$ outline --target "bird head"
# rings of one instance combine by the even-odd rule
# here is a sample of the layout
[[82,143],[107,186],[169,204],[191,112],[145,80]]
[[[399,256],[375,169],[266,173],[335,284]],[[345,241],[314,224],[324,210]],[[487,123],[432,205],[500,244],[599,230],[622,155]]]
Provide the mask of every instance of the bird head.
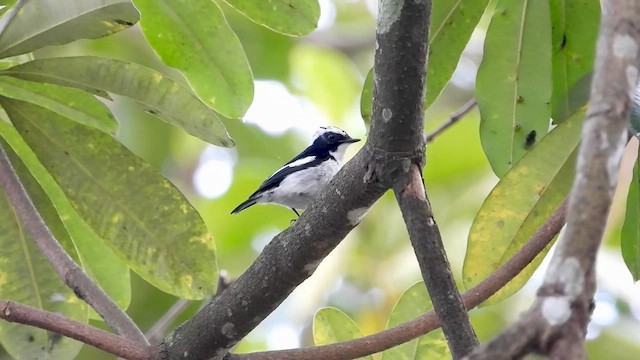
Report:
[[360,141],[360,139],[352,138],[344,131],[336,127],[328,126],[321,127],[314,135],[312,141],[313,146],[320,148],[326,148],[329,152],[336,160],[341,161],[345,154],[347,147],[353,143]]

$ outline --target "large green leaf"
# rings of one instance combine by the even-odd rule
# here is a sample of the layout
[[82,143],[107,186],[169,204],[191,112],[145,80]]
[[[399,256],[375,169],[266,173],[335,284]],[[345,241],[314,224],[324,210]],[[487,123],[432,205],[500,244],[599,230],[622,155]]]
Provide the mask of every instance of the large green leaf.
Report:
[[[438,97],[452,76],[461,55],[484,11],[489,1],[485,0],[440,0],[433,3],[429,37],[429,57],[427,71],[427,90],[425,99],[426,107],[430,106]],[[369,70],[362,91],[360,107],[361,113],[367,127],[371,120],[373,87],[373,70]]]
[[200,216],[179,191],[171,183],[156,172],[145,162],[134,155],[109,135],[69,120],[44,108],[20,101],[1,98],[0,102],[19,132],[61,187],[75,209],[101,238],[106,240],[112,249],[127,261],[128,265],[146,280],[162,290],[180,297],[190,299],[200,299],[214,292],[217,282],[215,245]]
[[320,14],[320,7],[317,0],[271,0],[267,1],[261,0],[223,0],[227,3],[256,23],[266,27],[274,31],[293,36],[305,35],[311,32],[316,28]]
[[[574,178],[575,170],[575,160],[581,135],[581,129],[584,119],[585,109],[582,109],[557,127],[544,138],[505,175],[488,196],[474,220],[470,231],[463,270],[464,285],[469,288],[479,283],[508,260],[522,247],[568,195]],[[526,282],[542,260],[547,251],[543,252],[506,286],[487,301],[493,303],[503,300],[521,288]]]
[[440,94],[450,79],[456,68],[459,59],[487,5],[490,0],[433,0],[429,38],[429,55],[427,73],[427,80],[426,107],[430,106]]
[[[382,360],[426,360],[451,359],[451,355],[445,338],[441,329],[438,329],[418,338],[387,350],[382,353]],[[391,313],[387,326],[389,328],[400,325],[415,318],[432,309],[432,303],[426,288],[423,282],[418,282],[405,291],[398,300]]]
[[[75,246],[71,254],[77,253],[84,269],[121,308],[126,309],[130,303],[131,293],[129,268],[82,219],[73,208],[63,191],[39,161],[34,153],[24,141],[15,128],[4,121],[0,121],[0,136],[17,155],[26,166],[28,173],[18,167],[21,177],[33,176],[49,198]],[[97,319],[97,315],[90,308],[90,316]],[[46,221],[51,229],[54,223],[50,220]],[[53,227],[54,232],[57,227]]]
[[7,57],[29,52],[46,46],[64,44],[83,38],[93,39],[109,35],[127,28],[131,26],[139,20],[139,13],[128,0],[67,0],[61,1],[31,0],[18,3],[14,9],[5,16],[9,17],[4,29],[0,34],[0,57]]
[[476,96],[481,116],[480,132],[483,148],[495,173],[501,177],[522,157],[535,142],[543,137],[548,131],[550,117],[551,83],[551,35],[549,5],[547,1],[524,0],[523,1],[499,0],[486,35],[483,59],[477,74]]
[[[71,319],[85,323],[88,321],[86,304],[77,298],[53,269],[47,260],[39,251],[24,224],[19,219],[15,209],[4,192],[0,190],[0,248],[0,298],[14,301],[47,311],[59,313]],[[0,343],[11,356],[17,359],[72,359],[79,352],[83,344],[74,340],[30,326],[0,321]],[[10,148],[5,146],[14,166],[20,175],[23,183],[38,210],[59,242],[72,256],[77,257],[72,243],[50,201],[34,179],[24,170],[24,166]]]
[[245,113],[252,101],[253,95],[253,81],[249,64],[241,44],[234,32],[229,25],[217,4],[210,0],[134,0],[135,5],[140,9],[143,15],[140,25],[144,35],[164,63],[181,71],[195,91],[203,101],[219,112],[230,118],[239,118]]
[[0,75],[8,75],[27,80],[44,82],[86,90],[103,96],[106,91],[129,97],[138,102],[149,112],[197,137],[216,145],[233,147],[233,143],[216,114],[203,103],[188,89],[157,72],[138,64],[117,60],[86,56],[53,58],[35,60],[1,71]]
[[633,171],[633,178],[630,184],[627,201],[625,218],[621,234],[621,250],[623,258],[635,281],[640,280],[640,190],[640,153],[638,154]]
[[588,101],[588,91],[581,92],[584,96],[570,96],[570,92],[578,83],[582,79],[592,71],[595,55],[595,46],[598,33],[598,26],[600,19],[600,0],[550,0],[551,27],[552,26],[553,95],[551,103],[552,107],[552,116],[555,122],[559,122],[574,112]]
[[[335,308],[322,308],[316,312],[313,322],[313,338],[316,346],[325,345],[351,340],[362,337],[362,333],[356,323],[350,317],[340,310]],[[357,359],[368,359],[373,360],[372,356],[365,356]]]
[[366,77],[361,95],[360,108],[361,115],[364,121],[367,132],[371,127],[373,92],[373,68],[368,73]]
[[0,77],[0,95],[37,104],[66,117],[86,125],[94,127],[113,135],[117,132],[118,124],[115,118],[107,107],[93,96],[83,91],[71,88],[62,87],[50,84],[31,82],[9,77]]
[[292,50],[290,54],[291,70],[294,83],[335,123],[339,125],[352,112],[353,106],[357,99],[361,81],[360,76],[352,61],[344,54],[334,50],[310,45],[299,45]]

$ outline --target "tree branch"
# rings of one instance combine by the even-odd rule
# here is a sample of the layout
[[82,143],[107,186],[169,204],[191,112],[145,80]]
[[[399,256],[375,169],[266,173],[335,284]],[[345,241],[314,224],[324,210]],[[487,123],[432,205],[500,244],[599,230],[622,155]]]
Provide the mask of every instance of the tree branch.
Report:
[[102,350],[129,360],[158,360],[158,353],[156,349],[116,335],[111,334],[100,329],[75,321],[68,319],[63,316],[9,301],[0,300],[0,317],[6,321],[29,325],[54,332],[77,340],[95,347]]
[[[207,358],[222,359],[234,345],[276,308],[298,285],[312,274],[322,260],[359,222],[373,204],[390,186],[398,185],[397,178],[407,177],[410,163],[423,163],[424,153],[422,110],[425,83],[424,76],[426,61],[428,19],[430,1],[405,1],[401,7],[396,1],[382,1],[377,32],[379,46],[376,52],[374,87],[375,98],[371,132],[363,149],[337,174],[329,185],[323,188],[310,208],[289,228],[274,238],[242,276],[191,319],[168,336],[162,346],[162,356],[167,359],[198,359]],[[386,61],[380,61],[381,54],[386,54]],[[396,7],[393,11],[386,7]]]
[[[229,356],[228,360],[290,360],[303,358],[308,360],[341,359],[351,359],[379,352],[413,339],[440,327],[438,317],[431,311],[411,321],[388,330],[352,341],[317,347],[300,349],[263,352]],[[134,360],[141,359],[155,360],[160,356],[156,347],[145,347],[128,340],[64,317],[19,304],[0,300],[0,318],[10,321],[34,326],[70,337],[116,355]],[[475,287],[461,295],[467,309],[472,309],[488,298],[504,286],[529,264],[549,243],[562,227],[566,219],[566,200],[521,249],[506,263]]]
[[475,98],[473,98],[466,103],[449,117],[443,124],[427,136],[426,141],[428,143],[433,141],[438,136],[443,132],[463,118],[467,114],[477,106],[477,102]]
[[[538,291],[538,296],[531,309],[512,327],[472,354],[469,359],[508,359],[536,350],[554,359],[564,358],[577,359],[585,358],[584,339],[590,316],[595,288],[595,260],[603,235],[617,181],[620,160],[627,142],[627,125],[635,93],[640,65],[640,3],[634,0],[612,0],[604,3],[602,21],[598,42],[594,76],[591,89],[590,104],[583,130],[583,139],[578,157],[576,178],[572,190],[566,231],[553,256],[543,284]],[[519,338],[518,346],[513,346],[515,338]]]
[[395,191],[396,198],[401,209],[419,265],[435,311],[438,315],[453,358],[458,359],[471,352],[479,343],[455,283],[444,248],[439,230],[435,220],[431,206],[427,198],[421,171],[418,165],[412,164],[411,169],[412,179],[402,191]]
[[131,340],[148,345],[148,342],[140,330],[125,312],[121,310],[105,292],[94,282],[83,271],[65,251],[60,245],[48,228],[41,217],[19,179],[2,144],[0,142],[0,183],[23,223],[40,251],[49,261],[59,275],[78,297],[90,305],[105,321],[114,331]]
[[[341,360],[355,359],[382,351],[414,339],[440,327],[439,319],[436,313],[432,310],[409,322],[381,332],[350,341],[315,347],[231,355],[227,360],[295,360],[299,359],[312,360],[322,360],[326,359]],[[551,241],[560,231],[565,223],[567,211],[567,201],[565,200],[559,207],[536,232],[531,238],[513,257],[480,283],[461,295],[466,309],[473,309],[498,291],[523,270]]]
[[[146,337],[151,344],[156,344],[160,342],[166,334],[168,328],[173,322],[179,316],[186,310],[191,303],[191,301],[183,299],[178,299],[167,311],[145,334]],[[231,283],[232,281],[225,270],[220,270],[219,272],[218,283],[215,297],[216,296],[223,292]]]

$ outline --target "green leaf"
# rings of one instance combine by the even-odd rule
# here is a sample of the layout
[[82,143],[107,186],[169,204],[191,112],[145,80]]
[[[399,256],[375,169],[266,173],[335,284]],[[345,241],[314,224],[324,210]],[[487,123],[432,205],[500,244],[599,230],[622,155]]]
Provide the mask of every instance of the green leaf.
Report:
[[[553,130],[512,168],[499,182],[484,202],[471,227],[463,269],[463,280],[467,289],[479,283],[512,257],[530,238],[568,195],[574,178],[575,170],[575,163],[585,112],[583,108]],[[485,303],[495,303],[508,297],[523,286],[542,260],[549,246],[513,280]]]
[[0,77],[0,95],[19,100],[30,102],[46,108],[59,114],[83,124],[94,127],[113,135],[117,132],[118,124],[116,120],[108,108],[93,96],[83,91],[71,88],[67,88],[45,83],[30,82],[9,77]]
[[[489,1],[485,0],[469,0],[447,1],[443,0],[433,2],[429,38],[429,58],[427,70],[427,89],[425,103],[427,108],[437,99],[455,71],[458,61]],[[371,120],[373,87],[373,68],[367,75],[361,97],[361,114],[367,127]]]
[[[351,340],[362,337],[362,333],[356,323],[350,317],[340,310],[335,308],[322,308],[316,312],[313,322],[313,338],[316,346],[325,345]],[[358,359],[373,359],[372,356],[365,356]]]
[[[386,350],[382,354],[382,360],[415,360],[422,359],[426,360],[451,359],[451,355],[445,338],[441,329],[437,329],[419,338]],[[398,300],[392,311],[387,325],[387,329],[400,325],[417,317],[432,309],[432,303],[426,288],[423,282],[418,282],[405,291]]]
[[429,56],[427,72],[427,80],[426,107],[430,106],[438,97],[450,79],[457,66],[460,57],[483,13],[490,0],[459,0],[455,1],[443,0],[433,2],[429,38]]
[[75,209],[99,236],[142,277],[161,290],[182,298],[199,299],[214,293],[217,281],[215,245],[200,216],[179,191],[145,162],[134,155],[109,135],[69,120],[48,110],[29,103],[1,98],[0,102],[18,131],[62,188]]
[[86,56],[53,58],[35,60],[1,71],[0,75],[8,75],[26,80],[44,82],[77,88],[100,95],[107,91],[117,94],[127,96],[141,104],[147,111],[170,123],[183,129],[190,134],[216,145],[229,147],[234,145],[217,115],[197,98],[190,90],[157,72],[141,65],[117,60]]
[[143,15],[140,23],[144,36],[164,63],[179,70],[187,79],[189,83],[202,100],[217,111],[231,118],[241,118],[253,100],[253,81],[250,67],[241,44],[236,35],[227,22],[220,8],[212,0],[134,0],[135,5],[140,9]]
[[0,15],[2,15],[4,14],[14,6],[16,2],[16,0],[2,0],[4,1],[0,1],[0,6],[2,6],[2,8],[0,8]]
[[368,132],[370,130],[372,117],[373,85],[373,69],[370,69],[366,77],[361,95],[360,108],[361,115],[364,121],[365,126]]
[[551,87],[551,38],[549,5],[547,1],[527,0],[523,1],[499,0],[486,35],[483,59],[477,74],[476,96],[481,116],[480,132],[483,148],[496,175],[502,177],[528,150],[533,144],[548,132],[550,113]]
[[600,0],[550,0],[550,7],[552,34],[553,94],[551,102],[554,122],[558,123],[584,105],[588,100],[589,91],[581,92],[583,96],[569,96],[571,91],[581,79],[590,74],[593,69],[595,54],[595,48],[598,32],[598,25],[600,21]]
[[32,0],[18,3],[11,13],[7,13],[7,25],[0,34],[0,57],[4,58],[29,52],[47,46],[65,44],[80,39],[93,39],[103,37],[124,30],[136,23],[139,19],[139,13],[128,0],[75,0],[53,1]]
[[[73,208],[62,190],[25,142],[14,127],[0,120],[0,136],[7,144],[9,148],[19,156],[21,163],[25,163],[28,174],[19,168],[19,175],[23,178],[33,176],[44,191],[54,206],[59,218],[62,222],[76,247],[69,252],[73,255],[77,251],[81,264],[85,270],[100,286],[122,309],[126,309],[129,305],[131,297],[130,276],[128,267],[82,219]],[[96,319],[100,318],[90,308],[90,316]],[[55,232],[56,227],[52,227],[53,221],[48,219],[47,224]]]
[[[3,299],[14,301],[43,310],[61,314],[68,318],[84,323],[88,321],[86,304],[75,296],[58,275],[37,248],[35,242],[28,233],[25,224],[20,221],[15,209],[4,192],[0,190],[0,248],[0,293]],[[74,340],[30,326],[0,321],[0,344],[15,359],[70,359],[76,356],[83,344]],[[59,219],[51,203],[37,183],[24,169],[23,165],[9,147],[5,148],[38,210],[59,242],[71,256],[77,257],[70,239]]]
[[630,184],[627,200],[626,212],[621,234],[621,250],[623,258],[635,281],[640,280],[640,193],[639,189],[640,185],[640,153],[636,159],[633,171],[633,178]]
[[344,54],[331,49],[310,45],[298,45],[290,52],[290,59],[293,81],[334,123],[338,124],[351,114],[354,104],[357,98],[360,85],[360,76],[352,61]]
[[275,31],[286,35],[297,36],[305,35],[316,29],[320,13],[320,7],[317,0],[271,0],[267,1],[261,0],[223,0],[254,22]]

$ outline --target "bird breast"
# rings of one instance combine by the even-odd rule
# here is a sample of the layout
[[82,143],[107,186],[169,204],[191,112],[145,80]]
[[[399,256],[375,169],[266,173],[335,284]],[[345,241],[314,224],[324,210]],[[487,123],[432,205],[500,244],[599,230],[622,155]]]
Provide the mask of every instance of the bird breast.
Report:
[[327,185],[339,170],[342,165],[336,161],[329,160],[322,163],[317,166],[290,174],[268,197],[274,202],[290,207],[298,209],[306,209],[314,199],[320,189]]

